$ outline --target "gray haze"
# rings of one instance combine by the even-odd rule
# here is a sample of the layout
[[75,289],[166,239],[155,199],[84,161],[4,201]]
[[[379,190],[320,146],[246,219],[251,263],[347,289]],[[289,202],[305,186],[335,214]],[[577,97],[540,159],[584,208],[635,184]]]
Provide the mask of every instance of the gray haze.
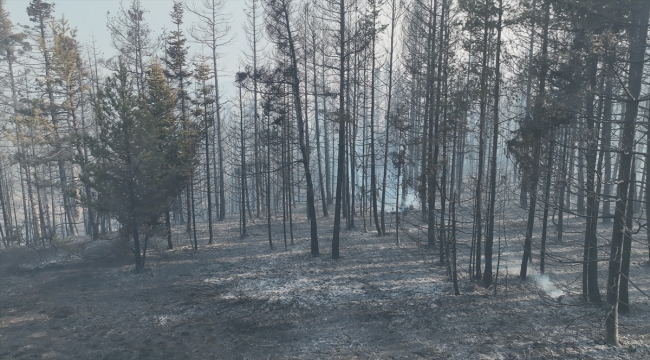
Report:
[[[67,19],[71,28],[77,28],[77,40],[84,46],[91,46],[94,40],[98,49],[102,52],[102,57],[107,58],[112,56],[117,52],[111,47],[110,34],[107,28],[107,11],[114,15],[120,10],[120,0],[54,0],[55,8],[54,17],[60,19],[63,15]],[[244,57],[243,53],[246,49],[246,38],[242,27],[245,22],[244,8],[247,2],[243,0],[226,0],[225,12],[230,14],[231,24],[231,34],[235,37],[231,43],[221,49],[222,57],[219,61],[220,75],[220,84],[222,101],[230,96],[233,88],[234,75]],[[144,18],[152,31],[152,39],[158,38],[162,33],[164,28],[170,30],[173,26],[169,14],[172,10],[173,0],[141,0],[142,5],[147,11]],[[5,0],[6,11],[10,13],[10,17],[14,25],[30,25],[26,10],[29,4],[29,0]],[[195,18],[191,12],[185,11],[184,25],[188,42],[192,40],[189,34],[189,29]],[[191,44],[190,56],[199,55],[202,50],[198,44]],[[128,8],[131,0],[123,0],[124,6]],[[185,4],[192,4],[194,0],[186,0]],[[200,6],[200,0],[196,0],[196,4]],[[206,54],[210,52],[207,48]]]

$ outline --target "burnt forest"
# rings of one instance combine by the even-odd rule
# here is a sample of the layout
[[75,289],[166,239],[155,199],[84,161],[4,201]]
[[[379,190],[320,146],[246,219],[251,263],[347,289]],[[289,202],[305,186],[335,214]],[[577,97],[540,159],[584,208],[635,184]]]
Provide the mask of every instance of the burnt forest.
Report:
[[0,0],[0,359],[650,359],[650,0],[637,0]]

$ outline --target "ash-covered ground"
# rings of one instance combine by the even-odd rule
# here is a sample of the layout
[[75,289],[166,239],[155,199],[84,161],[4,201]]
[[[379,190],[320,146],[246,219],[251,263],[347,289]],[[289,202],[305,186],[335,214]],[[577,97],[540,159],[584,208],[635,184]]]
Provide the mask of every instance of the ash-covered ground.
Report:
[[[310,257],[309,226],[303,217],[294,221],[294,243],[285,249],[281,223],[273,225],[274,250],[270,250],[264,220],[249,225],[249,236],[240,239],[237,219],[215,224],[215,244],[207,245],[205,224],[201,229],[198,252],[193,252],[182,226],[174,229],[175,250],[166,250],[163,239],[156,239],[149,249],[145,273],[135,274],[133,260],[119,240],[109,237],[93,242],[83,238],[60,240],[57,247],[25,247],[0,250],[0,359],[15,359],[413,359],[650,359],[650,299],[631,287],[631,314],[621,316],[622,348],[604,346],[603,337],[606,306],[584,305],[581,300],[581,230],[584,222],[574,219],[569,223],[563,244],[549,239],[549,258],[546,275],[538,275],[537,252],[526,282],[518,278],[525,222],[515,216],[500,224],[500,259],[497,293],[469,280],[467,273],[470,235],[459,231],[458,264],[461,295],[454,297],[446,266],[439,266],[437,250],[425,248],[423,230],[415,226],[417,214],[411,214],[411,222],[404,221],[400,245],[396,245],[394,231],[383,238],[363,231],[362,219],[357,218],[357,228],[342,232],[340,260],[330,259],[331,219],[319,219],[321,257]],[[649,293],[650,277],[644,233],[637,234],[630,277],[643,292]],[[607,228],[603,225],[601,257],[607,256]],[[601,292],[605,290],[606,261],[600,266]],[[499,246],[495,244],[495,265]]]

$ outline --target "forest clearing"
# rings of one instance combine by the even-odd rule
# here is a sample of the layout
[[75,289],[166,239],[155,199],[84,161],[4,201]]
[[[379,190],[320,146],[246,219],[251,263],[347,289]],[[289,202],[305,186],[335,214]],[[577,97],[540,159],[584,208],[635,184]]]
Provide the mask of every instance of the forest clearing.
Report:
[[[250,225],[248,237],[240,238],[237,221],[229,220],[216,225],[217,241],[194,252],[182,228],[173,229],[177,248],[166,250],[163,238],[153,242],[145,272],[133,273],[132,254],[126,255],[115,239],[82,242],[58,248],[13,248],[0,252],[0,359],[51,359],[85,358],[90,359],[408,359],[650,359],[650,300],[631,288],[631,313],[621,317],[622,345],[617,348],[603,344],[605,306],[584,306],[580,293],[580,264],[574,261],[580,258],[580,242],[568,235],[565,243],[550,242],[547,278],[540,277],[535,269],[526,281],[519,280],[518,267],[522,249],[521,231],[526,223],[521,219],[508,222],[508,243],[503,242],[497,293],[469,280],[466,270],[460,270],[461,295],[455,296],[444,266],[436,265],[437,255],[417,243],[417,237],[408,237],[397,247],[393,234],[381,237],[359,230],[345,231],[341,238],[341,259],[332,260],[326,248],[320,257],[310,257],[308,226],[304,217],[295,221],[294,243],[284,250],[281,227],[273,226],[276,250],[268,250],[265,224]],[[633,252],[631,278],[646,294],[650,288],[650,267],[641,252]],[[466,239],[459,239],[460,254],[470,249]],[[463,269],[469,257],[460,256],[459,263]],[[579,221],[573,222],[568,231],[580,229]],[[205,226],[199,234],[205,244]],[[323,240],[332,229],[323,228]]]

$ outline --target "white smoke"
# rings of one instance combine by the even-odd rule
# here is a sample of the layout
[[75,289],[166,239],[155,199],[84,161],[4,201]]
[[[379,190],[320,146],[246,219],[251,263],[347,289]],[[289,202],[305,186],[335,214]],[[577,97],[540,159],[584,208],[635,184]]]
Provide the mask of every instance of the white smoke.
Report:
[[531,277],[547,295],[551,297],[556,298],[563,296],[564,292],[560,290],[555,286],[547,275],[535,275]]
[[416,209],[420,207],[420,202],[416,195],[412,192],[409,192],[404,199],[400,199],[400,211],[411,208],[412,207]]

